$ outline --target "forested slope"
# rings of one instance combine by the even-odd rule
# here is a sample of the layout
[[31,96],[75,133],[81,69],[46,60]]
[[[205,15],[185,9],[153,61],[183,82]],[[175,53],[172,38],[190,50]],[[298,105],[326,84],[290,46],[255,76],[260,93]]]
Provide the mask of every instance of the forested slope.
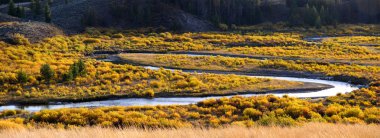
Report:
[[[379,23],[380,19],[380,2],[375,0],[74,0],[32,0],[30,4],[16,5],[24,0],[14,0],[15,3],[13,15],[21,18],[25,18],[29,20],[47,21],[57,25],[69,32],[74,32],[83,31],[85,27],[93,26],[102,27],[125,28],[148,27],[163,27],[170,30],[193,31],[207,31],[216,29],[212,26],[230,27],[252,25],[263,23],[276,23],[280,22],[285,23],[289,26],[317,27],[318,28],[325,25],[335,25],[343,23]],[[8,3],[10,0],[2,0],[1,3]],[[0,10],[5,13],[8,10]]]

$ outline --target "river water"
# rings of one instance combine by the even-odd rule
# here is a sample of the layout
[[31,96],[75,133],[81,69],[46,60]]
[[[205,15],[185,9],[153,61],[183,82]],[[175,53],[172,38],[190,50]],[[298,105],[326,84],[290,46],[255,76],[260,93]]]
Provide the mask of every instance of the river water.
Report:
[[[114,106],[132,106],[155,105],[184,105],[196,103],[210,98],[215,98],[230,97],[232,96],[213,96],[211,97],[196,97],[180,98],[176,97],[172,98],[155,98],[151,99],[143,98],[129,98],[108,100],[94,101],[89,102],[69,103],[57,103],[49,105],[38,105],[20,106],[14,105],[4,106],[0,106],[0,111],[10,109],[21,109],[34,112],[35,111],[39,111],[45,109],[73,108],[84,107],[91,107]],[[332,96],[336,95],[338,93],[348,93],[359,88],[348,83],[342,82],[325,80],[317,79],[313,79],[290,77],[263,76],[249,76],[252,77],[268,78],[275,79],[293,81],[318,83],[332,85],[333,88],[323,90],[306,92],[298,93],[283,93],[279,94],[273,93],[271,94],[278,96],[288,95],[293,97],[306,98],[314,98]],[[145,66],[145,68],[155,70],[160,68],[149,66]],[[246,94],[240,96],[256,96],[259,94]]]

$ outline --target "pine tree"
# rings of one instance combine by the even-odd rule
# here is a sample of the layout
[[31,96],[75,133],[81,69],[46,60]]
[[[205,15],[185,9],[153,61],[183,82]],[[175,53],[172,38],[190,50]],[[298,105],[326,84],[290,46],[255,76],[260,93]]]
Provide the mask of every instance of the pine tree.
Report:
[[324,24],[322,25],[326,24],[327,20],[326,22],[327,17],[326,13],[327,15],[327,13],[324,7],[325,6],[322,6],[319,13],[320,17],[321,24]]
[[17,6],[19,7],[16,7],[15,15],[13,16],[20,17],[21,15],[21,11],[22,13],[21,8],[22,7]]
[[306,7],[306,17],[304,17],[305,21],[306,24],[310,26],[314,26],[315,27],[317,23],[317,19],[319,15],[317,9],[316,11],[316,7],[314,7],[310,8],[308,4]]
[[16,16],[16,10],[17,10],[13,1],[14,0],[10,0],[8,6],[8,15],[15,16]]
[[51,68],[49,64],[45,64],[41,67],[40,72],[40,73],[42,77],[45,81],[49,83],[51,80],[52,79],[53,79],[55,73],[54,72]]
[[35,0],[35,2],[34,11],[35,15],[40,15],[41,13],[41,5],[40,0]]
[[315,23],[315,27],[320,28],[321,28],[322,24],[321,21],[321,17],[319,16],[317,16]]
[[51,12],[49,4],[46,4],[45,7],[45,22],[47,23],[51,23]]
[[63,76],[63,81],[70,81],[75,79],[76,77],[81,76],[85,76],[87,74],[86,69],[86,68],[85,64],[83,60],[79,60],[78,62],[74,62],[70,67],[69,71],[65,74]]
[[317,27],[318,23],[320,25],[321,20],[318,12],[316,8],[317,7],[313,7],[311,13],[311,22],[312,20],[311,24],[312,26]]
[[75,63],[71,65],[70,68],[69,72],[71,72],[71,75],[72,73],[74,80],[79,74],[79,66],[78,68],[77,63]]
[[22,7],[21,9],[21,13],[20,17],[23,18],[25,17],[25,7]]
[[22,7],[18,6],[16,9],[15,15],[14,16],[21,18],[25,17],[25,11],[24,7]]
[[81,59],[80,59],[77,64],[78,69],[79,73],[79,75],[83,76],[87,74],[86,67],[84,61]]
[[[83,16],[82,21],[83,25],[88,26],[95,26],[96,24],[96,17],[97,19],[96,15],[95,10],[91,8],[89,8],[88,11],[87,10]],[[137,16],[133,16],[137,18],[138,15],[135,15]]]
[[63,75],[62,79],[63,77],[62,81],[63,79],[63,82],[71,81],[75,78],[74,77],[71,71],[67,72],[67,73]]
[[30,9],[31,11],[35,11],[36,1],[35,0],[31,0]]
[[28,81],[28,77],[26,73],[23,71],[19,71],[17,74],[17,79],[19,83],[23,83],[22,84],[27,82]]

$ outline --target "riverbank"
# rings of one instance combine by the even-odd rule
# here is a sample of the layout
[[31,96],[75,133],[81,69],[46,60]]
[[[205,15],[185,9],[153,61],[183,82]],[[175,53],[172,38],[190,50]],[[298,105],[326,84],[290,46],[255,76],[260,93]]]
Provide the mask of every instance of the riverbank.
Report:
[[7,106],[11,105],[20,106],[46,105],[58,105],[66,103],[77,103],[94,101],[111,100],[115,100],[122,99],[126,100],[134,98],[144,98],[148,99],[157,98],[188,98],[195,97],[204,98],[218,96],[230,96],[237,95],[256,94],[260,95],[273,94],[277,94],[300,93],[307,93],[311,91],[319,91],[332,88],[334,87],[332,85],[322,84],[317,83],[303,82],[303,85],[287,88],[283,88],[272,90],[264,90],[266,89],[254,91],[246,90],[231,90],[223,92],[215,93],[200,93],[184,92],[180,93],[166,92],[155,93],[154,97],[142,97],[134,94],[114,95],[105,95],[94,97],[72,98],[54,98],[48,99],[50,98],[41,99],[37,98],[37,99],[32,98],[24,99],[26,98],[15,99],[9,100],[0,106]]
[[260,60],[279,60],[279,59],[283,60],[296,61],[298,60],[306,62],[313,62],[323,64],[329,64],[350,65],[357,64],[355,65],[372,66],[380,66],[380,64],[378,61],[368,60],[355,60],[335,59],[313,58],[298,57],[290,56],[279,56],[259,55],[241,54],[228,51],[219,50],[209,51],[165,51],[133,50],[123,50],[121,51],[95,51],[90,54],[87,54],[87,56],[106,55],[111,55],[127,53],[146,54],[181,54],[197,56],[219,56],[237,58],[248,58]]
[[[186,71],[193,71],[217,73],[220,72],[225,73],[242,74],[246,74],[260,76],[272,76],[299,77],[323,79],[347,82],[358,85],[368,85],[372,80],[376,80],[378,76],[375,72],[380,69],[375,66],[342,65],[336,64],[299,61],[271,60],[262,60],[242,58],[234,58],[227,56],[210,56],[204,55],[200,56],[192,54],[162,54],[140,53],[125,53],[123,54],[104,56],[106,57],[105,61],[109,61],[114,63],[131,64],[141,66],[153,66],[174,69],[178,69]],[[339,67],[339,71],[335,69]]]
[[[163,84],[155,80],[148,79],[148,85],[151,87],[156,89],[152,89],[151,95],[137,93],[132,91],[128,91],[123,89],[119,90],[124,92],[112,93],[94,94],[82,96],[59,96],[51,95],[47,96],[31,97],[18,96],[18,97],[13,96],[5,97],[1,97],[2,105],[12,105],[16,106],[35,105],[60,105],[66,103],[76,103],[107,100],[128,99],[145,98],[149,99],[154,98],[172,98],[176,97],[178,98],[189,97],[187,98],[195,97],[204,98],[202,97],[225,96],[252,94],[278,94],[301,93],[305,93],[334,88],[332,85],[308,82],[300,82],[262,78],[256,78],[248,77],[256,74],[247,73],[212,71],[204,71],[205,74],[197,74],[189,75],[188,73],[186,77],[192,76],[196,78],[187,79],[186,83],[186,87],[182,86],[185,84],[180,84],[174,80],[173,84],[177,87],[181,86],[185,90],[178,91],[174,91],[178,89],[157,89],[156,87],[160,88]],[[198,87],[199,91],[192,89],[187,89],[188,85],[197,85],[202,86],[203,81],[208,82],[220,79],[225,80],[219,83],[226,83],[225,81],[231,81],[225,79],[235,79],[233,82],[239,81],[238,85],[229,86],[225,84],[222,86],[228,86],[228,88],[223,88],[212,90],[205,90]],[[161,72],[166,74],[169,72],[162,70],[163,71],[158,70],[154,71],[145,70],[145,72],[156,73]],[[174,76],[178,76],[178,74],[186,75],[186,73],[172,72]],[[184,70],[184,72],[193,73],[198,70]],[[135,69],[140,71],[144,71],[144,69]],[[270,77],[276,74],[268,74]],[[61,84],[59,84],[53,87],[61,86]],[[212,79],[210,81],[206,78]],[[102,92],[100,89],[98,93]],[[220,74],[218,75],[212,75],[214,74]],[[261,77],[263,74],[260,74]],[[194,82],[187,82],[192,81]]]
[[[356,65],[373,66],[379,66],[380,64],[379,62],[371,60],[362,61],[350,60],[333,59],[313,58],[298,57],[286,56],[277,56],[259,55],[241,54],[227,51],[223,51],[219,50],[220,51],[184,51],[168,52],[165,54],[183,54],[205,56],[222,56],[226,57],[243,58],[249,58],[261,60],[274,60],[278,59],[285,60],[291,60],[296,61],[298,60],[306,62],[313,62],[323,64],[334,64],[349,65],[358,64]],[[166,53],[160,52],[155,52],[158,54],[164,54]],[[144,53],[140,51],[135,53]],[[133,53],[135,52],[131,52],[129,53]]]

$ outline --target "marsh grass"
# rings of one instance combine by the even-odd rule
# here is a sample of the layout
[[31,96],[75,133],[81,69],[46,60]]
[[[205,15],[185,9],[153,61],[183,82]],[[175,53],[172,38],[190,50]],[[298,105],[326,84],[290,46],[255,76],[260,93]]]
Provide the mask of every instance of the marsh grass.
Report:
[[373,138],[380,137],[380,125],[355,125],[333,124],[311,123],[298,127],[255,127],[249,128],[236,126],[232,126],[223,128],[210,129],[192,128],[170,129],[158,129],[152,130],[133,128],[121,129],[90,127],[71,129],[66,130],[62,129],[45,129],[15,130],[17,129],[0,131],[0,137],[9,138],[49,138],[53,137],[58,138],[69,138],[73,137],[90,138],[122,138],[126,137],[137,138],[149,138],[153,137],[158,138],[179,137],[184,138],[229,138],[233,137],[240,138],[264,137],[277,138],[277,137],[286,138],[304,137],[317,138],[321,137],[326,138]]

